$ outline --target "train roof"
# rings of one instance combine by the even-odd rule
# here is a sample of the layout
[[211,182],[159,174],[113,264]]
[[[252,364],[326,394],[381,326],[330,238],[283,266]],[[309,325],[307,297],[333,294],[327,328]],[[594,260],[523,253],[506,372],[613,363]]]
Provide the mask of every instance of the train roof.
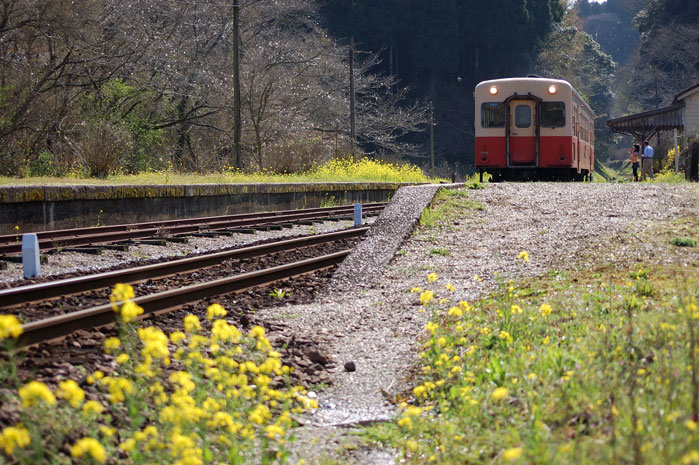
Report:
[[520,77],[496,79],[479,82],[474,90],[477,91],[484,87],[500,84],[525,84],[534,82],[546,84],[554,84],[565,87],[570,89],[573,95],[574,95],[582,102],[584,106],[591,114],[596,119],[596,115],[588,104],[571,84],[567,80],[540,77],[536,76],[530,76],[526,77]]

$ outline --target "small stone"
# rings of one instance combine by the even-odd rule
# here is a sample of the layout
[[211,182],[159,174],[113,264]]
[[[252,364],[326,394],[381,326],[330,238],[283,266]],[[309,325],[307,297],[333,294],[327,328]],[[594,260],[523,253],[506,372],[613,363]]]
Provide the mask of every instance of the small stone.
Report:
[[346,362],[344,365],[345,370],[348,372],[355,372],[356,370],[356,366],[354,362],[350,361],[351,362]]
[[319,363],[317,364],[325,365],[329,362],[329,358],[324,354],[323,354],[317,350],[312,350],[307,353],[307,357],[314,363]]

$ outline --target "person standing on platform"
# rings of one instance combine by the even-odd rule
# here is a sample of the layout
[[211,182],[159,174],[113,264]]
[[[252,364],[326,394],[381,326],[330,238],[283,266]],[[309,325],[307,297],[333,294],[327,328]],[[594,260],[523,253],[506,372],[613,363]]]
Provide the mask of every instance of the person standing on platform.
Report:
[[642,168],[641,181],[643,181],[647,176],[653,179],[653,172],[652,165],[654,153],[654,149],[649,143],[648,141],[645,141],[643,150],[641,168]]
[[634,179],[634,181],[639,181],[639,176],[638,172],[639,166],[640,144],[634,144],[632,148],[629,151],[629,157],[631,161]]

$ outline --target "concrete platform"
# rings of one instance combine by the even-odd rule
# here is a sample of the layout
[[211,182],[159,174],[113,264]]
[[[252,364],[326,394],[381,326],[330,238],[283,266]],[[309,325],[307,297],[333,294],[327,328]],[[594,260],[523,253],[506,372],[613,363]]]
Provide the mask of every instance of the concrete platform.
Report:
[[101,186],[72,185],[58,186],[0,186],[0,234],[15,233],[15,226],[20,226],[20,233],[34,231],[83,227],[180,218],[319,207],[325,204],[342,204],[380,202],[389,200],[398,188],[410,184],[398,183],[346,183],[229,184],[159,185],[123,185]]

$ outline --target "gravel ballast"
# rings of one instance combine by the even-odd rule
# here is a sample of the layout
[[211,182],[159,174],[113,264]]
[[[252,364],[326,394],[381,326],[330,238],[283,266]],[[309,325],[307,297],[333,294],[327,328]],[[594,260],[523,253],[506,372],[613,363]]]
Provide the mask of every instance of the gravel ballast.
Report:
[[[396,457],[391,451],[346,445],[357,441],[347,434],[353,427],[389,420],[397,411],[389,399],[411,387],[407,380],[415,363],[429,315],[422,311],[416,295],[408,291],[415,286],[426,287],[426,274],[433,272],[439,276],[439,287],[449,282],[456,286],[451,301],[479,299],[496,286],[496,273],[501,280],[540,275],[548,270],[586,267],[589,257],[602,252],[612,242],[619,242],[624,257],[607,256],[605,260],[632,260],[643,255],[662,261],[639,237],[656,223],[681,217],[696,216],[699,205],[699,190],[695,185],[546,183],[504,183],[487,185],[485,189],[468,191],[470,199],[483,205],[483,210],[468,209],[448,227],[433,229],[418,228],[408,237],[420,215],[439,188],[456,186],[425,186],[401,188],[390,204],[376,221],[370,233],[339,268],[323,295],[313,304],[285,308],[283,319],[273,310],[259,312],[259,318],[288,325],[293,333],[321,341],[335,367],[329,372],[333,385],[317,392],[320,409],[304,418],[298,441],[293,446],[297,455],[308,463],[339,455],[350,463],[393,464]],[[516,257],[523,250],[529,251],[530,261],[526,263]],[[448,255],[429,253],[436,248],[448,251]],[[697,260],[696,252],[690,252],[687,260]]]

